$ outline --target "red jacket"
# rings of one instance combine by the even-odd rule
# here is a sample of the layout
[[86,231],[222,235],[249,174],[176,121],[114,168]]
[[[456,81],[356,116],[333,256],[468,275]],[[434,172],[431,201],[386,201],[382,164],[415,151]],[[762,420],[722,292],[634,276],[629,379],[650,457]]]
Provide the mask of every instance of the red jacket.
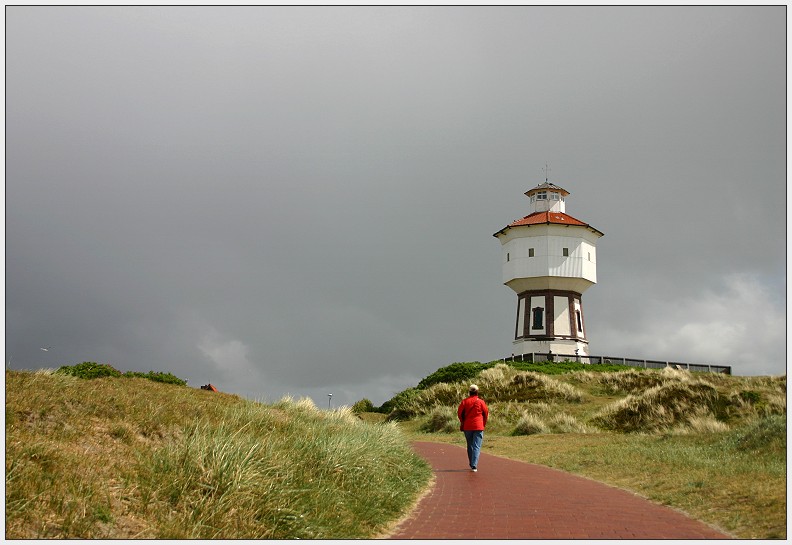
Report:
[[458,417],[461,423],[461,431],[475,431],[484,430],[488,419],[488,409],[484,401],[475,394],[463,400],[458,407]]

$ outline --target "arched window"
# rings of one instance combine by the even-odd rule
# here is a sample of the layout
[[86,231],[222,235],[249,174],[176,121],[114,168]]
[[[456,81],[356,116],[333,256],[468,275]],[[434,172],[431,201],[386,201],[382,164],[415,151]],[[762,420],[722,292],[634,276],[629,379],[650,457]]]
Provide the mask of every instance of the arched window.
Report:
[[541,307],[536,307],[532,309],[532,329],[544,329],[543,323],[544,309]]

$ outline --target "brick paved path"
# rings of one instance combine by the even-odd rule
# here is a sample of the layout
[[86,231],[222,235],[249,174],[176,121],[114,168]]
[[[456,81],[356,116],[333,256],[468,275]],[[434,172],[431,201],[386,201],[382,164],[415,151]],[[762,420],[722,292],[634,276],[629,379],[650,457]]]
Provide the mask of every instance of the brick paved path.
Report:
[[673,509],[655,504],[634,494],[598,482],[546,467],[507,459],[482,452],[477,473],[469,471],[465,449],[459,446],[437,443],[417,442],[413,444],[417,453],[429,461],[433,467],[436,480],[433,490],[421,500],[415,512],[392,532],[389,539],[688,539],[726,539],[730,537]]

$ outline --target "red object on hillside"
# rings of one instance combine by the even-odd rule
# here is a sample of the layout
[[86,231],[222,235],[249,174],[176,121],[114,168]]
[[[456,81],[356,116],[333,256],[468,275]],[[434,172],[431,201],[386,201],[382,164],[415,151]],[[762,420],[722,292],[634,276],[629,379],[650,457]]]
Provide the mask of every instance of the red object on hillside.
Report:
[[219,392],[218,391],[211,383],[200,387],[202,389],[211,391],[215,392]]

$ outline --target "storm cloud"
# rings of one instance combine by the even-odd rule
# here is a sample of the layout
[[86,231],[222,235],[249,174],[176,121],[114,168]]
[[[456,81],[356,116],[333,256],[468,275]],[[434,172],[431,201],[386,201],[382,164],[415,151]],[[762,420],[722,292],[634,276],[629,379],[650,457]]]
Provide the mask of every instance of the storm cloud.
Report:
[[598,283],[583,295],[591,353],[729,365],[740,375],[786,373],[786,7],[771,7],[134,7],[6,7],[6,359],[12,368],[50,368],[87,361],[108,362],[122,370],[157,370],[254,399],[311,396],[321,406],[353,403],[364,396],[379,404],[443,365],[458,361],[490,361],[510,354],[517,298],[501,281],[500,244],[491,234],[530,212],[523,192],[545,180],[544,164],[550,164],[549,180],[571,192],[566,211],[606,233],[598,242]]

